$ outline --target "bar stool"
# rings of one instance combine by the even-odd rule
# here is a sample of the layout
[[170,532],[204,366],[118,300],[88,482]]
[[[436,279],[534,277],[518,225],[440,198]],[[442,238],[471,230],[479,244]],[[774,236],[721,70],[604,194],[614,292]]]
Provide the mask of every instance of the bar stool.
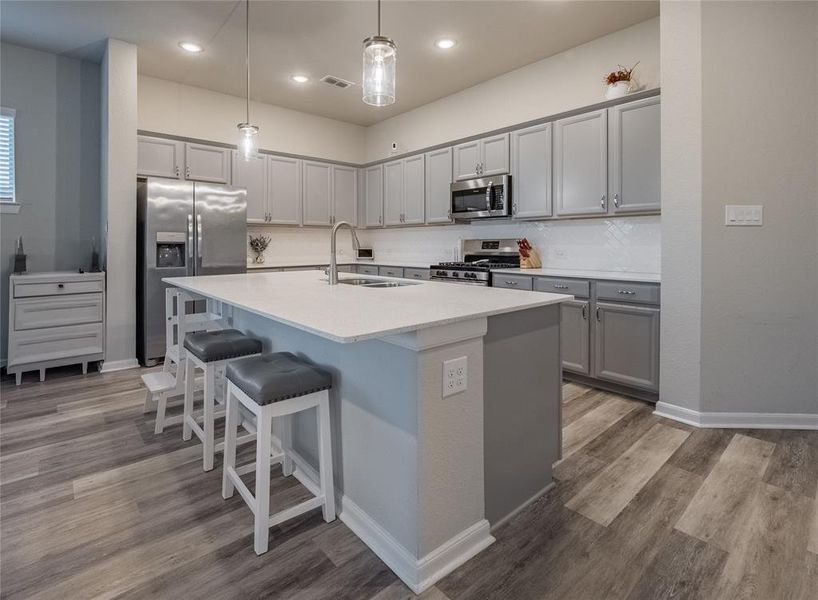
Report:
[[[235,329],[223,329],[212,331],[201,331],[185,335],[184,346],[186,351],[184,408],[183,417],[183,440],[190,440],[194,432],[203,443],[203,467],[206,472],[213,469],[215,452],[222,450],[224,443],[215,444],[215,418],[225,413],[216,413],[215,377],[217,372],[237,358],[259,355],[262,350],[262,344],[260,340],[250,337]],[[204,370],[204,387],[203,410],[201,414],[202,426],[199,425],[199,415],[193,415],[195,368]]]
[[[268,551],[269,528],[318,507],[322,507],[324,521],[329,522],[335,519],[335,508],[328,390],[332,387],[332,374],[318,368],[288,352],[281,352],[233,361],[227,367],[227,399],[222,494],[225,499],[231,498],[236,488],[254,514],[254,549],[257,555]],[[317,407],[319,451],[319,489],[310,489],[314,497],[272,515],[269,514],[270,490],[270,467],[275,461],[285,465],[287,448],[283,448],[274,453],[272,438],[272,419],[293,414]],[[256,462],[237,469],[235,465],[236,455],[236,440],[241,406],[256,416]],[[255,468],[255,497],[241,479],[240,475],[250,472]]]

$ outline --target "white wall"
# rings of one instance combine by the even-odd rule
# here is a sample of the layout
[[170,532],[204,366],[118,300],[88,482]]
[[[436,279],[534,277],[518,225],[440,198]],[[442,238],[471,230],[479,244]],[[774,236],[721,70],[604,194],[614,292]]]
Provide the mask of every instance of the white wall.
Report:
[[[730,2],[718,1],[702,3],[702,155],[703,171],[702,242],[702,406],[704,411],[734,411],[818,414],[818,255],[816,251],[818,228],[818,2]],[[725,228],[724,204],[764,204],[764,226],[760,228]],[[769,84],[760,86],[746,73],[771,73]]]
[[663,401],[696,411],[700,410],[701,328],[701,306],[702,120],[701,4],[697,2],[663,0],[660,8],[661,30],[662,111],[661,145],[662,237],[662,302],[660,364],[660,395]]
[[[714,2],[662,3],[663,135],[663,211],[662,402],[705,413],[818,415],[818,118],[818,4],[811,2]],[[724,224],[724,204],[763,204],[765,225],[759,228],[727,228]],[[762,86],[746,73],[771,73]],[[807,426],[809,417],[794,420]]]
[[137,116],[137,46],[119,40],[109,39],[106,43],[101,72],[102,89],[101,132],[101,201],[104,242],[103,267],[107,274],[106,347],[103,371],[107,371],[138,366],[135,355],[136,347],[136,211],[135,207],[137,158],[136,130]]
[[7,350],[8,282],[16,237],[23,235],[29,271],[72,270],[90,267],[92,236],[99,236],[99,187],[100,69],[99,65],[3,43],[0,47],[0,105],[16,109],[16,171],[17,199],[21,206],[19,214],[3,214],[0,218],[0,324],[0,355],[4,362]]
[[603,76],[621,64],[629,66],[640,60],[636,73],[639,86],[649,89],[659,87],[659,18],[654,18],[518,69],[369,127],[366,136],[366,162],[388,158],[392,141],[398,141],[400,153],[407,152],[593,104],[603,100]]
[[[142,130],[202,139],[231,144],[237,144],[237,123],[245,121],[245,99],[169,81],[145,76],[138,76],[138,128]],[[251,122],[259,126],[259,147],[263,149],[354,163],[363,163],[365,153],[365,128],[360,126],[263,103],[251,102],[250,111]]]

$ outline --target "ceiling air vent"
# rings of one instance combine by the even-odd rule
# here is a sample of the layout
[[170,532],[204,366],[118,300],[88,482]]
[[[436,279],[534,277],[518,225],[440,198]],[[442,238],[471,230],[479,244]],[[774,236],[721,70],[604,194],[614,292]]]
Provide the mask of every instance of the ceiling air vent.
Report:
[[345,89],[349,87],[354,85],[354,83],[331,75],[325,75],[320,81],[338,88]]

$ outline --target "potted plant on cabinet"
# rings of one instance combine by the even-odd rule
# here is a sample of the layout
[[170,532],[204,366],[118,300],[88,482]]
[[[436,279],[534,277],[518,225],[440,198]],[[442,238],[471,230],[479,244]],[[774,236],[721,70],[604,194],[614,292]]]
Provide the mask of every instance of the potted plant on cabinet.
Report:
[[606,99],[610,100],[623,97],[630,91],[633,71],[639,63],[638,62],[628,69],[620,65],[618,70],[610,73],[606,76],[605,81],[606,85],[605,94]]

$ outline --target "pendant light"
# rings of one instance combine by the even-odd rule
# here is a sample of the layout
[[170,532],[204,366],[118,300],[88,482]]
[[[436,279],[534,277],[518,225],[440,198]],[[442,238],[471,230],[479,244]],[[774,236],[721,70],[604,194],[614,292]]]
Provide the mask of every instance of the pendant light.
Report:
[[256,137],[259,131],[258,126],[251,124],[249,117],[250,64],[249,18],[249,0],[246,0],[246,118],[245,122],[239,123],[237,127],[240,133],[240,138],[238,146],[239,154],[244,160],[248,161],[256,156]]
[[363,103],[374,106],[385,106],[393,104],[395,100],[396,58],[396,46],[393,40],[381,35],[381,0],[378,0],[378,35],[366,38],[363,42],[363,75],[362,79],[363,97]]

